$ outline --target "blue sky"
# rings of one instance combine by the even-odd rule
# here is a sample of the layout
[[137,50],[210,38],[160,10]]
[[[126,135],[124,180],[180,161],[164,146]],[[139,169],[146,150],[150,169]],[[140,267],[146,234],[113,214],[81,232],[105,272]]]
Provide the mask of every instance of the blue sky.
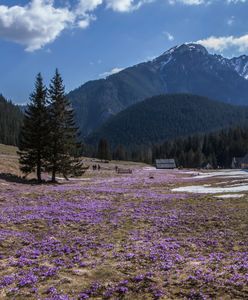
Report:
[[209,51],[221,53],[227,56],[236,56],[248,53],[248,0],[142,0],[138,1],[126,0],[34,0],[30,1],[12,0],[0,1],[0,93],[17,103],[24,103],[28,101],[28,97],[33,88],[34,78],[38,72],[42,72],[44,79],[48,83],[53,74],[56,67],[58,67],[63,76],[67,92],[89,80],[98,79],[110,73],[157,56],[173,46],[187,42],[195,42],[199,41],[207,47]]

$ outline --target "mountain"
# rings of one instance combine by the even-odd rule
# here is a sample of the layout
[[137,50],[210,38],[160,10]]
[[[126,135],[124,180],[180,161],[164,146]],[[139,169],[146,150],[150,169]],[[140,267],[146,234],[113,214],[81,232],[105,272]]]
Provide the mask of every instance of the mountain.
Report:
[[244,55],[240,56],[241,57],[236,57],[229,59],[227,59],[219,55],[215,55],[216,58],[223,64],[229,67],[235,71],[242,77],[246,79],[248,79],[248,56]]
[[103,79],[88,82],[68,94],[76,112],[77,121],[82,135],[86,136],[110,117],[130,106],[145,99],[159,94],[184,93],[196,94],[229,103],[239,105],[248,105],[248,56],[243,55],[237,58],[228,59],[218,55],[211,55],[203,46],[196,44],[183,44],[183,45],[175,47],[164,53],[156,59],[130,67],[118,73]]
[[12,102],[8,101],[0,94],[0,143],[4,144],[13,145],[17,145],[18,143],[20,129],[22,122],[23,115],[18,106],[14,105]]
[[152,97],[134,105],[120,112],[108,120],[98,129],[88,137],[89,144],[97,144],[100,138],[106,138],[110,143],[114,147],[121,144],[127,147],[163,142],[163,141],[197,133],[204,133],[234,125],[243,124],[248,122],[248,107],[241,107],[219,102],[200,96],[185,94],[176,94],[172,95],[164,95]]

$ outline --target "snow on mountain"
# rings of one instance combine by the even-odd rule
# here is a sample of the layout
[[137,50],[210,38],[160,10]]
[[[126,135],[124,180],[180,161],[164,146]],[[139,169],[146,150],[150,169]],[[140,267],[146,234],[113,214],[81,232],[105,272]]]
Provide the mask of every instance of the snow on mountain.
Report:
[[161,69],[163,69],[167,64],[178,56],[179,56],[192,53],[192,55],[196,54],[197,53],[204,56],[209,58],[208,62],[209,64],[209,68],[212,69],[213,67],[212,62],[213,64],[213,59],[215,59],[223,65],[226,66],[230,67],[231,69],[236,71],[240,76],[248,80],[248,57],[247,55],[243,55],[239,57],[235,57],[230,59],[224,57],[220,55],[216,55],[216,54],[213,55],[208,52],[205,47],[199,44],[190,43],[186,44],[188,43],[182,45],[174,47],[165,52],[159,57],[154,60],[154,62],[160,62],[161,66],[160,70]]
[[233,67],[238,74],[248,80],[248,56],[244,55],[241,56],[236,58],[236,57],[231,59],[230,62]]

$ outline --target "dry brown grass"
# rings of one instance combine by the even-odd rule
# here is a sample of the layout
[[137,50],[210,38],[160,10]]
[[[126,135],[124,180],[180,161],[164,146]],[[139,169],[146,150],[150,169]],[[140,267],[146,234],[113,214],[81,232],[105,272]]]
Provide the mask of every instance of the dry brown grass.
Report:
[[6,145],[0,144],[0,173],[10,173],[14,175],[20,176],[22,175],[19,169],[18,161],[18,157],[17,152],[18,148],[13,146]]
[[17,152],[18,148],[14,146],[0,144],[0,154],[3,155],[12,155],[17,156]]

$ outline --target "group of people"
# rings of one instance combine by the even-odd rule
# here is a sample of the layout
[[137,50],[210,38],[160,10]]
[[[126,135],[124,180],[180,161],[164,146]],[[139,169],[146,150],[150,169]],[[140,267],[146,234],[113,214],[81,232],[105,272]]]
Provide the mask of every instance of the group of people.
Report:
[[92,165],[92,166],[93,171],[97,171],[96,170],[100,171],[101,170],[101,166],[99,164],[97,165]]

